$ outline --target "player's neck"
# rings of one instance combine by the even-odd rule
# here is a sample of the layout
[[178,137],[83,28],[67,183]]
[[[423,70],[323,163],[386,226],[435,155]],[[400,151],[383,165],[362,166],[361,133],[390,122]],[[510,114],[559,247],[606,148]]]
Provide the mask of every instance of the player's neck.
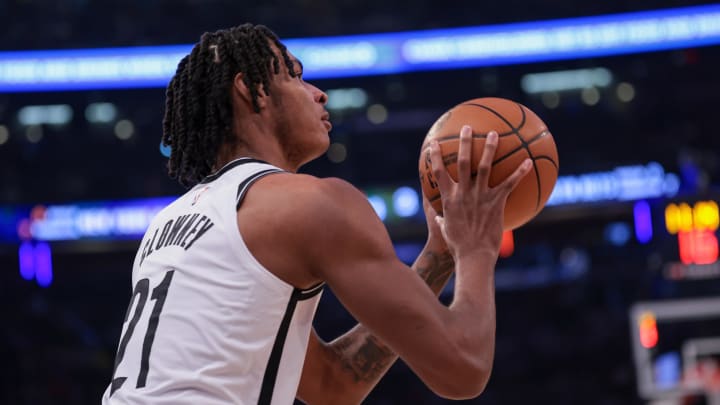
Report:
[[285,150],[278,137],[273,134],[271,129],[254,120],[246,120],[243,124],[235,123],[234,130],[234,134],[240,134],[234,143],[226,143],[221,147],[216,160],[215,170],[217,170],[229,162],[240,158],[247,157],[262,160],[289,172],[296,172],[299,165],[295,164],[288,159],[288,155]]

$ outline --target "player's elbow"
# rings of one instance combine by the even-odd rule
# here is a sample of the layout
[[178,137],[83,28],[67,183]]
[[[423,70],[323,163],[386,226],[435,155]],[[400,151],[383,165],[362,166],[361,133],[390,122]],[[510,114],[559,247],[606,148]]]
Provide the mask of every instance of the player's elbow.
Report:
[[492,363],[481,359],[455,355],[454,359],[448,362],[446,366],[437,367],[435,371],[435,379],[427,384],[430,389],[437,395],[447,399],[458,400],[475,398],[481,395],[485,389],[490,378]]

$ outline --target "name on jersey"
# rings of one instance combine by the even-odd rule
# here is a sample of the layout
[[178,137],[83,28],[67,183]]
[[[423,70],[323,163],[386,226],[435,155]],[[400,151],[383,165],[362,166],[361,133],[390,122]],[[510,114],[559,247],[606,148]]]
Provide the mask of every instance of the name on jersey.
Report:
[[155,228],[152,238],[148,238],[143,248],[140,262],[140,266],[144,259],[159,249],[170,246],[179,246],[187,250],[215,224],[206,216],[198,213],[182,215],[168,221],[161,227]]

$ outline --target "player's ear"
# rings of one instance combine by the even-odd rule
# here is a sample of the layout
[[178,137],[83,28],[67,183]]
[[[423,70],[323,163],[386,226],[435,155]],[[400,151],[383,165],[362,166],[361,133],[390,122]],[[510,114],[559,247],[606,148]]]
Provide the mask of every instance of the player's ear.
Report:
[[[247,86],[244,81],[244,76],[242,72],[240,72],[235,75],[233,82],[233,92],[252,110],[253,109],[252,96],[250,89]],[[258,85],[258,97],[257,101],[260,109],[264,109],[267,103],[267,96],[264,90],[261,85]]]

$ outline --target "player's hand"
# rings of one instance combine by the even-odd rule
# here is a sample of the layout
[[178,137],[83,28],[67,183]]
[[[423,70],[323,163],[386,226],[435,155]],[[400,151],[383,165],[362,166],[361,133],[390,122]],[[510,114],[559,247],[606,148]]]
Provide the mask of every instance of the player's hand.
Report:
[[443,237],[439,223],[435,219],[437,213],[425,196],[423,195],[422,199],[424,214],[425,212],[426,221],[428,229],[428,238],[425,246],[432,248],[434,251],[445,252],[449,249]]
[[477,174],[473,176],[471,165],[472,129],[466,125],[461,130],[457,162],[458,182],[454,181],[448,173],[443,161],[437,141],[431,142],[430,153],[433,174],[437,182],[442,199],[443,215],[435,217],[445,241],[456,260],[465,255],[479,253],[490,253],[498,255],[503,229],[504,208],[508,195],[531,169],[531,163],[528,158],[506,179],[495,187],[489,187],[490,172],[498,141],[498,134],[492,130],[487,136],[483,152],[477,167]]

